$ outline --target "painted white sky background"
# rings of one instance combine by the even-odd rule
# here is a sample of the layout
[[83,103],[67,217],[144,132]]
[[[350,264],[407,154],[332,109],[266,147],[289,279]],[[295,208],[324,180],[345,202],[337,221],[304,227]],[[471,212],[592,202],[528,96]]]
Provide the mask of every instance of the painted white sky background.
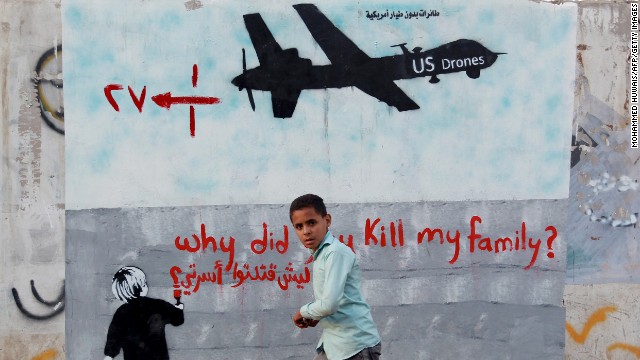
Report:
[[[390,46],[406,42],[409,49],[419,46],[426,50],[460,39],[475,40],[493,52],[504,52],[491,67],[483,70],[479,79],[469,79],[463,72],[440,75],[440,84],[430,84],[427,77],[394,82],[420,106],[420,110],[399,112],[356,88],[303,91],[291,119],[279,119],[272,116],[270,93],[255,91],[256,112],[252,111],[245,91],[240,92],[229,82],[242,71],[242,48],[246,49],[248,69],[259,65],[243,21],[243,14],[259,12],[282,48],[298,48],[299,55],[319,65],[330,63],[292,6],[293,1],[202,1],[202,8],[188,11],[182,1],[103,1],[65,0],[63,6],[67,209],[118,207],[287,203],[300,194],[314,192],[331,202],[382,202],[567,198],[569,185],[569,165],[574,79],[576,19],[576,6],[514,1],[316,2],[320,10],[371,58],[399,54],[401,50]],[[168,110],[158,107],[150,97],[170,90],[174,96],[214,96],[221,99],[221,104],[196,107],[196,137],[189,135],[189,105],[174,105]],[[369,20],[365,11],[388,11],[438,10],[440,16],[427,19]],[[107,101],[102,88],[113,83],[123,85],[125,91],[113,92],[121,112],[116,112]],[[129,85],[138,95],[146,84],[147,92],[142,114],[135,107],[126,89]],[[191,87],[192,65],[199,66],[198,88]]]

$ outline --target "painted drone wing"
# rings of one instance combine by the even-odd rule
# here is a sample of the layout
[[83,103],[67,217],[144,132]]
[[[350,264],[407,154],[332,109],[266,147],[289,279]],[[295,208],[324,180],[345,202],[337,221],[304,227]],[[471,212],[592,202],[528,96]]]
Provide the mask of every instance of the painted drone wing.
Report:
[[273,36],[259,13],[252,14],[248,14],[243,16],[246,27],[260,63],[263,64],[268,63],[270,55],[282,51],[282,49]]
[[[332,63],[337,66],[344,65],[352,67],[367,63],[371,58],[360,49],[347,37],[313,4],[299,4],[293,6],[299,14],[315,40]],[[412,100],[389,78],[376,78],[372,76],[360,76],[354,81],[354,85],[364,92],[391,106],[395,107],[400,111],[420,109],[418,105]]]
[[332,63],[337,65],[344,64],[362,63],[370,60],[370,57],[359,48],[348,38],[313,4],[299,4],[293,6],[320,47]]
[[356,82],[355,86],[369,95],[374,97],[390,106],[396,107],[398,111],[415,110],[421,108],[410,98],[390,79],[380,79],[372,82],[369,78]]

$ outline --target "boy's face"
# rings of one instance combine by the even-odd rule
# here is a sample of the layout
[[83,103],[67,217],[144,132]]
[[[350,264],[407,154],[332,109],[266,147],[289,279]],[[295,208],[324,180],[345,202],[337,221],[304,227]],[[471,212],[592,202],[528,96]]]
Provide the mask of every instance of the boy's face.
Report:
[[315,252],[321,243],[325,236],[331,223],[331,217],[329,213],[323,217],[312,207],[305,207],[305,208],[293,211],[291,218],[293,226],[299,239],[303,246],[314,251]]

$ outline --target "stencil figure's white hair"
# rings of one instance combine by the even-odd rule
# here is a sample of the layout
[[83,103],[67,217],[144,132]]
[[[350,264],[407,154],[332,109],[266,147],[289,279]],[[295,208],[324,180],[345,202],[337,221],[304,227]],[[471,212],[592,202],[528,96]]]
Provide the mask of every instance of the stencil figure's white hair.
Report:
[[127,302],[132,299],[140,297],[144,289],[147,285],[145,273],[139,268],[132,266],[125,266],[118,270],[113,277],[112,284],[112,291],[115,296],[122,301]]

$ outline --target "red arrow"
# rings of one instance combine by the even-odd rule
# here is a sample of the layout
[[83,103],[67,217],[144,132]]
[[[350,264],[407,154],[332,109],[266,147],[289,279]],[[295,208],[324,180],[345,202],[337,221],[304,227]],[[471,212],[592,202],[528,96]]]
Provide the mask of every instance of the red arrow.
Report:
[[170,109],[171,105],[176,104],[203,105],[216,104],[220,103],[220,99],[215,97],[188,96],[177,97],[173,97],[170,92],[168,92],[163,94],[159,94],[152,97],[152,99],[158,106]]

